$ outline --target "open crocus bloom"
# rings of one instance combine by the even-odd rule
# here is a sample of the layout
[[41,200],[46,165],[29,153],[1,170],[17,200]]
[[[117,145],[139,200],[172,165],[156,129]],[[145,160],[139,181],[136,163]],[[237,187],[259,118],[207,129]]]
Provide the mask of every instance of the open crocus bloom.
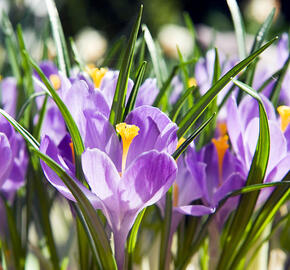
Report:
[[[103,114],[90,110],[84,112],[86,119],[86,135],[84,139],[86,148],[82,156],[82,166],[85,177],[90,189],[88,189],[75,178],[73,155],[70,145],[70,140],[66,136],[57,148],[52,140],[47,136],[41,142],[41,151],[50,156],[64,168],[75,180],[96,209],[102,209],[113,232],[115,243],[115,255],[120,269],[123,263],[123,256],[125,243],[128,233],[134,222],[139,212],[147,206],[155,203],[165,194],[172,184],[176,176],[177,166],[170,154],[176,149],[177,141],[176,133],[177,127],[169,118],[158,109],[148,106],[141,106],[130,113],[122,124],[117,125],[117,129],[122,139],[121,143],[114,128]],[[42,166],[47,179],[66,197],[71,200],[75,200],[68,189],[52,170],[42,162]]]
[[[228,102],[227,107],[228,113],[227,124],[229,135],[233,149],[239,159],[242,162],[246,175],[249,171],[255,150],[259,132],[259,115],[257,102],[248,96],[243,99],[238,107],[234,98],[232,97]],[[290,152],[286,149],[290,139],[288,128],[286,128],[284,134],[280,126],[280,122],[277,120],[274,109],[270,101],[265,96],[261,95],[269,121],[270,139],[270,145],[275,147],[270,147],[270,152],[268,164],[264,180],[265,183],[270,182],[281,181],[289,170],[290,158]],[[272,189],[270,188],[261,191],[261,195],[259,199],[260,202],[266,198],[266,197]]]

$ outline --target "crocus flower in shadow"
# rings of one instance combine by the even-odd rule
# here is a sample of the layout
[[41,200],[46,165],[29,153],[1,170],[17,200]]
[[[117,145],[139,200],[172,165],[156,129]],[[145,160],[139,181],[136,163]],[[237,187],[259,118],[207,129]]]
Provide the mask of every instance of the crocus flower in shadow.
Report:
[[[176,149],[177,141],[176,131],[177,127],[169,118],[158,109],[148,106],[141,106],[131,112],[125,119],[125,123],[121,123],[115,126],[122,140],[122,144],[119,140],[115,130],[103,114],[92,110],[86,110],[84,114],[86,121],[86,136],[84,140],[87,147],[82,156],[82,166],[85,177],[90,189],[88,189],[76,179],[74,170],[74,161],[71,142],[67,136],[57,147],[47,135],[41,142],[41,151],[50,156],[64,168],[73,178],[97,210],[101,208],[112,230],[114,237],[116,259],[120,270],[123,264],[125,241],[130,230],[139,212],[147,206],[151,205],[160,200],[170,187],[176,177],[177,166],[170,154]],[[75,200],[69,190],[51,169],[42,162],[42,166],[47,179],[68,199]]]

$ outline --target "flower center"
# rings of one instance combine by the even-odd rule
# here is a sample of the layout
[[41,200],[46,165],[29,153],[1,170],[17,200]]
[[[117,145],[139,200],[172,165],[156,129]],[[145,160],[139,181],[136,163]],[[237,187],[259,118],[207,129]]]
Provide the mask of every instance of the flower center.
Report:
[[188,84],[188,88],[192,87],[196,87],[197,86],[197,82],[195,78],[191,77],[190,79],[189,77],[187,84]]
[[226,151],[229,147],[228,143],[228,137],[229,136],[226,135],[222,136],[217,139],[213,138],[212,141],[216,149],[218,157],[218,161],[219,179],[219,185],[223,184],[222,183],[222,175],[223,171],[222,170],[223,166],[223,162],[224,156],[226,152]]
[[290,122],[290,107],[288,106],[282,105],[284,106],[279,106],[277,109],[278,112],[280,116],[281,120],[281,130],[284,132],[287,128]]
[[59,89],[61,86],[61,81],[58,75],[56,74],[51,74],[49,77],[50,82],[51,82],[53,87],[55,90],[59,90]]
[[121,123],[116,125],[116,129],[117,133],[119,133],[122,139],[123,150],[122,161],[122,175],[125,170],[126,166],[126,161],[128,153],[128,151],[133,139],[138,135],[139,127],[138,127],[135,125],[129,125],[125,123]]
[[107,73],[108,69],[106,68],[97,68],[92,65],[88,65],[87,67],[87,71],[89,75],[90,75],[93,80],[95,88],[100,88],[101,82],[106,73]]

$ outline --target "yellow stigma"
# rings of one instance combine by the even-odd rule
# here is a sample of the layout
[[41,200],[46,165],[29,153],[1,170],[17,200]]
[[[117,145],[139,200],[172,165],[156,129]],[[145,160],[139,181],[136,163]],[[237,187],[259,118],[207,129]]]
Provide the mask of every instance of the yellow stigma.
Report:
[[226,151],[229,147],[228,143],[228,137],[229,136],[225,135],[223,136],[222,136],[217,139],[212,138],[212,142],[215,146],[217,152],[218,158],[218,164],[219,176],[219,180],[220,186],[222,183],[222,173],[224,154],[225,156]]
[[282,105],[284,106],[279,106],[277,109],[278,112],[280,116],[281,120],[281,130],[284,132],[287,128],[290,122],[290,107],[288,106]]
[[176,184],[176,180],[173,185],[173,207],[177,207],[178,206],[179,192],[179,188],[177,182]]
[[189,88],[192,87],[196,87],[197,86],[197,82],[195,78],[192,77],[188,79],[188,83],[187,83]]
[[187,140],[183,137],[181,137],[178,141],[176,149],[177,149]]
[[51,74],[49,77],[50,82],[51,82],[53,87],[55,90],[59,90],[59,89],[61,86],[61,81],[58,75],[56,74]]
[[108,69],[106,68],[97,68],[93,65],[88,65],[86,70],[93,80],[95,88],[100,88],[101,82],[106,73],[107,73]]
[[0,76],[0,81],[2,81],[2,77],[3,78],[1,74]]
[[125,170],[126,166],[126,161],[128,153],[129,148],[132,141],[138,134],[139,129],[140,128],[135,125],[129,125],[125,123],[121,123],[116,125],[116,129],[117,133],[119,133],[122,139],[123,148],[122,163],[122,174]]
[[221,136],[221,137],[226,135],[227,131],[227,126],[225,122],[220,122],[219,124],[218,122],[217,128],[218,126],[219,136]]

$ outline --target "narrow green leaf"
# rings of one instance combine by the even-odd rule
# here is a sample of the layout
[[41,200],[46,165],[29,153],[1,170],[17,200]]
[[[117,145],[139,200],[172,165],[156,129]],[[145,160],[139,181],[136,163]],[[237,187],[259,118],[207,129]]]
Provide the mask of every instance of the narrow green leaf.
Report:
[[216,114],[215,112],[212,116],[203,123],[202,124],[202,125],[191,134],[172,155],[172,157],[176,160],[186,149],[193,140],[201,133],[214,117]]
[[[289,182],[290,178],[290,173],[288,173],[281,182],[276,182],[280,184],[272,193],[263,206],[260,210],[251,226],[238,251],[231,265],[232,267],[235,267],[243,256],[248,252],[250,246],[254,245],[261,235],[265,228],[273,219],[275,215],[281,206],[289,199],[290,195],[290,186]],[[228,268],[233,269],[235,268]]]
[[189,87],[185,92],[177,101],[174,105],[169,115],[173,122],[176,122],[177,117],[183,105],[187,99],[190,94],[196,89],[196,86],[192,86],[194,87]]
[[[246,185],[250,185],[262,183],[264,178],[268,162],[270,147],[270,136],[267,115],[261,99],[257,93],[249,86],[239,81],[232,79],[232,80],[236,85],[249,94],[259,102],[259,113],[260,117],[259,124],[259,136],[255,152],[247,179]],[[226,237],[226,240],[222,251],[217,269],[227,269],[235,252],[241,238],[254,210],[259,193],[258,191],[249,194],[245,194],[241,196],[239,204]]]
[[[128,113],[134,109],[135,104],[137,95],[141,84],[143,80],[144,74],[146,69],[147,63],[148,62],[144,61],[139,68],[137,74],[135,82],[133,88],[131,92],[125,109],[124,118],[126,117]],[[149,92],[148,94],[150,94]]]
[[261,85],[257,91],[258,93],[262,92],[265,88],[266,87],[274,80],[277,80],[279,77],[283,69],[283,67],[277,71],[273,74]]
[[45,0],[51,25],[53,37],[55,42],[57,53],[58,64],[61,71],[68,77],[69,77],[70,71],[70,62],[67,48],[65,40],[63,31],[59,17],[58,12],[56,8],[54,0]]
[[47,107],[48,95],[46,95],[43,102],[42,107],[39,113],[39,118],[36,125],[34,130],[33,131],[33,135],[38,141],[40,138],[42,125],[44,120]]
[[71,136],[76,156],[76,166],[77,176],[81,178],[81,170],[80,157],[84,150],[84,145],[80,134],[77,126],[74,120],[66,106],[54,89],[49,81],[39,67],[35,62],[27,53],[28,52],[24,52],[27,58],[32,66],[36,71],[40,77],[47,88],[48,93],[51,95],[59,109],[64,119]]
[[132,228],[128,239],[127,250],[127,254],[128,260],[127,258],[128,264],[128,270],[131,270],[132,268],[133,261],[132,260],[133,252],[134,252],[137,240],[137,237],[140,225],[146,210],[146,208],[144,208],[138,215]]
[[5,198],[1,196],[6,212],[6,221],[8,226],[7,226],[9,230],[9,234],[11,242],[14,260],[14,262],[16,270],[22,270],[24,269],[25,259],[25,252],[22,245],[20,236],[16,226],[16,221],[14,216],[13,215],[11,206],[9,205],[8,204]]
[[157,96],[154,101],[153,106],[157,107],[160,106],[161,102],[162,99],[166,92],[169,88],[172,80],[177,73],[179,69],[179,66],[177,65],[173,67],[172,71],[166,81],[163,83],[161,88]]
[[78,66],[81,71],[85,70],[85,64],[79,53],[75,43],[72,37],[70,37],[70,44],[72,51],[74,60]]
[[260,54],[276,40],[278,39],[276,37],[267,43],[257,51],[239,63],[235,66],[229,71],[210,88],[197,102],[193,108],[189,110],[182,120],[179,125],[179,129],[177,132],[179,138],[183,136],[193,124],[197,120],[201,114],[207,107],[217,95],[231,79],[231,78],[235,76],[244,68],[250,63]]
[[19,120],[20,119],[27,108],[31,103],[34,99],[40,96],[44,96],[48,93],[44,92],[39,92],[31,94],[28,98],[24,103],[20,109],[18,113],[16,118],[18,122]]
[[247,55],[246,49],[245,34],[245,30],[243,20],[238,6],[236,0],[227,0],[227,3],[229,7],[233,21],[236,35],[236,37],[238,44],[239,53],[240,59],[244,59]]
[[16,42],[11,23],[6,13],[2,11],[2,19],[1,23],[2,27],[2,31],[4,32],[5,43],[9,60],[12,70],[13,74],[16,79],[18,83],[21,82],[21,74],[20,65],[18,61],[18,57],[17,48]]
[[166,194],[165,212],[162,226],[161,235],[160,251],[159,262],[159,269],[168,269],[170,265],[166,265],[169,263],[168,255],[169,257],[170,255],[171,246],[169,246],[170,240],[171,221],[172,219],[172,186]]
[[278,78],[274,86],[270,95],[270,98],[274,107],[276,108],[278,105],[280,94],[282,86],[282,83],[287,72],[289,65],[290,60],[290,56],[288,56],[288,58],[282,69],[280,75],[279,73]]
[[[261,26],[256,34],[253,45],[251,50],[251,54],[252,53],[261,47],[268,33],[274,17],[275,12],[275,8],[274,7],[264,22]],[[258,60],[257,59],[250,65],[249,65],[245,73],[247,74],[247,76],[245,82],[249,85],[251,86],[253,82],[254,78],[255,71]]]
[[142,17],[143,5],[140,6],[140,7],[138,16],[133,29],[131,33],[127,48],[124,56],[122,61],[122,65],[120,71],[117,83],[114,97],[109,118],[112,125],[114,126],[118,123],[122,122],[124,114],[125,108],[125,104],[128,82],[130,73],[133,60],[134,50],[135,45]]
[[154,41],[146,25],[142,25],[142,30],[144,34],[144,38],[149,51],[150,56],[151,56],[153,67],[154,72],[157,79],[157,83],[159,88],[162,86],[164,81],[167,76],[167,74],[164,70],[162,66],[161,57],[156,46]]

